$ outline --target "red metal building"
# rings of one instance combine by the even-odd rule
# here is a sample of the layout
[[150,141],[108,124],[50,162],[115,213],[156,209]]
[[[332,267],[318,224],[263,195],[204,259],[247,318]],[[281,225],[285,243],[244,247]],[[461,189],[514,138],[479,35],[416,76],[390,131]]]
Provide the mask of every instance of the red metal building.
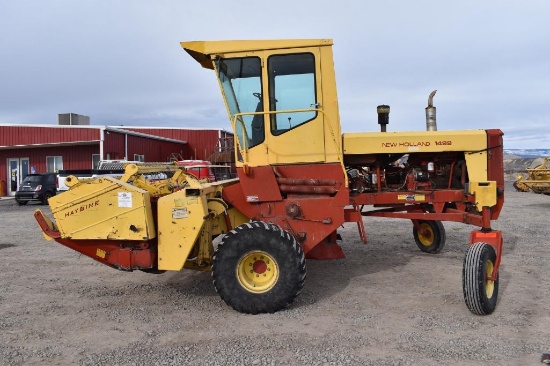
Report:
[[54,172],[61,169],[91,169],[101,160],[136,160],[148,162],[164,162],[174,158],[179,159],[197,159],[206,160],[218,153],[226,145],[232,146],[232,132],[216,129],[190,129],[143,127],[75,125],[24,125],[0,124],[0,196],[13,195],[26,175],[35,172]]
[[[212,160],[212,154],[216,152],[233,150],[233,133],[224,130],[202,129],[178,129],[158,127],[125,127],[127,130],[186,141],[188,150],[185,159],[204,160]],[[228,163],[233,160],[213,161],[218,162]]]

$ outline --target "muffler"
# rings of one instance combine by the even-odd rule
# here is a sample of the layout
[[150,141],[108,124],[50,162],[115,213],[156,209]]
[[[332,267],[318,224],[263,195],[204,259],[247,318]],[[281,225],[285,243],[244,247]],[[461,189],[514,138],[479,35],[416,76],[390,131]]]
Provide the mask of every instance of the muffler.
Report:
[[433,98],[438,90],[435,90],[430,93],[428,100],[428,105],[425,110],[426,110],[426,130],[429,131],[437,131],[436,116],[436,107],[433,106]]

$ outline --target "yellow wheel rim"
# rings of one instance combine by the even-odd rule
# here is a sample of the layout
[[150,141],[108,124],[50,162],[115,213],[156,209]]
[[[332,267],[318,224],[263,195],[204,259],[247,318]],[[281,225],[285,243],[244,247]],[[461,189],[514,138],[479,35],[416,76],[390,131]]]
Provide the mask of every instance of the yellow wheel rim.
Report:
[[489,279],[488,278],[492,275],[494,267],[493,261],[487,260],[486,265],[486,276],[485,287],[486,295],[488,299],[492,297],[493,296],[494,288],[494,281]]
[[417,231],[419,241],[422,245],[427,247],[432,245],[434,241],[434,232],[430,225],[426,223],[422,223],[421,225],[420,223],[420,230]]
[[272,256],[262,251],[253,251],[245,254],[241,257],[237,264],[237,277],[240,284],[249,291],[255,293],[263,293],[269,291],[277,282],[279,275],[279,271],[277,263]]

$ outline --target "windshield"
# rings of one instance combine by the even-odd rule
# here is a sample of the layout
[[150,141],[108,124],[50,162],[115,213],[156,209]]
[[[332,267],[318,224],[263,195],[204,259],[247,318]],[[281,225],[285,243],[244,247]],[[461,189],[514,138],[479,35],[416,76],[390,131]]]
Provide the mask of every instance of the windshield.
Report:
[[[237,113],[259,113],[263,112],[261,90],[262,86],[261,73],[261,62],[259,58],[255,57],[247,57],[243,58],[221,59],[216,62],[216,66],[226,102],[230,113],[232,121]],[[238,117],[236,123],[235,129],[241,148],[250,148],[259,144],[265,140],[264,123],[263,114],[251,114]]]

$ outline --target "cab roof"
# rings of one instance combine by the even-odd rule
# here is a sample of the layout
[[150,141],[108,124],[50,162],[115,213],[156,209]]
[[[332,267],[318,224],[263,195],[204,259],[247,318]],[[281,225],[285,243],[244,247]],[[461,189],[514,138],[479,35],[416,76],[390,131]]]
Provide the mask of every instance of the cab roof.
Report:
[[332,39],[294,39],[292,40],[245,40],[223,41],[200,41],[180,42],[183,49],[205,68],[213,69],[212,59],[217,55],[221,55],[229,53],[240,53],[256,51],[296,48],[330,46],[334,43]]

